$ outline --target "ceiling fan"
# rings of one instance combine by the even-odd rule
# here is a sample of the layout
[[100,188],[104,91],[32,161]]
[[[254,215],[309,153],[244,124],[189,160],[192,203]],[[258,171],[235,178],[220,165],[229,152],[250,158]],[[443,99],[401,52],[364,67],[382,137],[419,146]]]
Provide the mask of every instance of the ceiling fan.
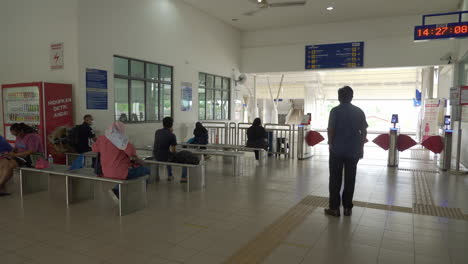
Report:
[[284,7],[299,6],[303,6],[308,2],[306,1],[294,1],[286,2],[274,3],[270,3],[266,0],[248,0],[249,2],[254,3],[257,5],[257,9],[255,10],[244,13],[245,16],[252,16],[261,11],[269,8]]

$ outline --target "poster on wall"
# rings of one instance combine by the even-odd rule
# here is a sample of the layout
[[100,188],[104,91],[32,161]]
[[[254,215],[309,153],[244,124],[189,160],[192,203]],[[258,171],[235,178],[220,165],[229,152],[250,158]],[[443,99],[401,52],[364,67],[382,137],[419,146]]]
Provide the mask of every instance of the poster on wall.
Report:
[[54,158],[54,162],[60,164],[65,164],[66,158],[65,153],[70,151],[69,146],[66,140],[68,131],[73,127],[73,113],[72,90],[71,85],[50,83],[45,83],[44,85],[45,93],[44,91],[45,125],[46,145],[47,153],[52,155]]
[[108,90],[107,71],[103,70],[93,69],[86,69],[86,101],[87,109],[100,110],[108,110]]
[[182,82],[181,87],[181,111],[191,111],[192,107],[192,83],[184,82]]
[[62,43],[52,43],[50,46],[50,53],[49,51],[50,57],[50,64],[51,70],[59,70],[64,68],[64,44]]
[[438,99],[427,99],[425,100],[424,109],[424,115],[421,130],[422,128],[422,136],[423,134],[422,141],[423,141],[430,137],[431,136],[438,135],[438,130],[439,112],[441,107],[440,100]]
[[468,105],[468,86],[462,86],[460,90],[460,101],[461,105]]

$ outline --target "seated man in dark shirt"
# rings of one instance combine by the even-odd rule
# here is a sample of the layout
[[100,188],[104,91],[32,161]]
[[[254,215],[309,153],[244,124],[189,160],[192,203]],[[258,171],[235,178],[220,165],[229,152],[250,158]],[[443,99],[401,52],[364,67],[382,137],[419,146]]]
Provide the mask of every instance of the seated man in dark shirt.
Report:
[[[176,151],[177,140],[172,128],[173,126],[173,119],[170,117],[165,117],[163,120],[163,127],[165,128],[160,129],[155,132],[155,137],[153,151],[153,156],[155,160],[160,161],[167,162],[171,153],[175,153]],[[182,168],[182,173],[181,182],[183,183],[187,182],[187,172],[186,168]],[[174,177],[173,178],[172,171],[172,167],[167,165],[168,175],[168,181],[172,181]],[[159,168],[157,171],[157,177],[159,180]]]
[[[96,136],[91,126],[93,123],[93,117],[88,114],[83,117],[83,121],[82,125],[78,126],[77,137],[77,143],[75,147],[76,152],[79,153],[83,153],[91,151],[91,147],[92,143],[96,141]],[[92,142],[89,141],[92,140]]]

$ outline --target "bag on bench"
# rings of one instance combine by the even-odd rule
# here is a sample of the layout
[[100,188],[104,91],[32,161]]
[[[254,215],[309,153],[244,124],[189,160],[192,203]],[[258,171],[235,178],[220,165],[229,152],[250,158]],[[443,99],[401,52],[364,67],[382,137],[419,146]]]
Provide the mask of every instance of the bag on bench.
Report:
[[172,156],[172,160],[169,160],[172,162],[185,164],[189,164],[198,165],[200,161],[200,160],[196,155],[189,151],[184,151],[184,150],[176,153]]

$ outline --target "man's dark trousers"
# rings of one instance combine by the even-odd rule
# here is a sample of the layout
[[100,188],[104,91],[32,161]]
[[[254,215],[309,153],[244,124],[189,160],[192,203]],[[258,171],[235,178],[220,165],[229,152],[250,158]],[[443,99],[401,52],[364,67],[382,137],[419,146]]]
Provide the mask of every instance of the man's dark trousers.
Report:
[[[344,208],[350,209],[353,207],[353,203],[352,203],[355,185],[357,165],[359,161],[359,158],[342,156],[330,153],[329,166],[330,173],[329,186],[330,199],[329,204],[329,209],[339,209],[341,202],[342,202]],[[344,167],[344,177],[345,181],[342,196],[340,194],[342,184],[343,172]]]

